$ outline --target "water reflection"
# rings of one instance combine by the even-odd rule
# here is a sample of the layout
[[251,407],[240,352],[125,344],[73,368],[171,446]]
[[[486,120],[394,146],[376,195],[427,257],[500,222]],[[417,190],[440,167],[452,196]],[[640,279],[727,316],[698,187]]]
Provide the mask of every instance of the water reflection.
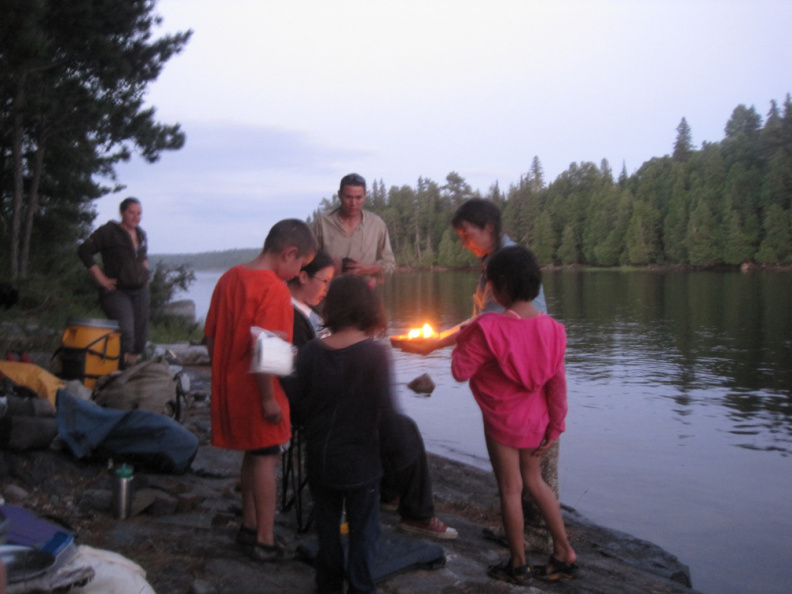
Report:
[[[617,385],[636,396],[673,398],[675,412],[681,419],[697,408],[721,407],[731,425],[723,428],[736,436],[761,436],[761,440],[734,442],[740,447],[776,450],[786,453],[792,451],[792,275],[763,273],[568,271],[546,272],[543,277],[550,312],[567,327],[568,339],[567,370],[579,385]],[[475,272],[395,274],[382,288],[391,319],[392,332],[398,333],[427,322],[438,328],[446,328],[468,317],[477,276]],[[433,360],[439,366],[447,365],[447,354],[425,360],[419,367],[431,369]],[[400,358],[400,364],[414,367],[414,358]]]

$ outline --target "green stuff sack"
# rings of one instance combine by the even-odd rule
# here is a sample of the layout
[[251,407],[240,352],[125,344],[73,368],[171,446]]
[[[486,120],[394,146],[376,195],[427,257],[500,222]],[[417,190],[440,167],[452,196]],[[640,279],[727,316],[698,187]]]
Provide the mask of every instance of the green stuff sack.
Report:
[[175,373],[170,364],[160,356],[122,371],[100,377],[94,391],[93,400],[102,407],[123,410],[142,410],[166,415],[178,419],[181,411],[180,371]]

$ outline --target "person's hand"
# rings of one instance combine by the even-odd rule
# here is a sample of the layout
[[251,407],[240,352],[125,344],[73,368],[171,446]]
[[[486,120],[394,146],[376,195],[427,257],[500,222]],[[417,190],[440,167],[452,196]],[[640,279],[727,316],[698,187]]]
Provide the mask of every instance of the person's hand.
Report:
[[343,269],[344,273],[359,276],[378,276],[381,272],[381,266],[377,264],[364,264],[350,259],[345,262]]
[[442,347],[440,338],[420,338],[422,339],[411,340],[405,339],[400,345],[401,350],[408,353],[416,354],[427,355]]
[[112,291],[116,290],[117,286],[117,279],[112,279],[107,277],[103,275],[103,279],[99,281],[100,285],[108,291]]
[[94,265],[88,270],[94,277],[97,283],[103,288],[109,291],[116,291],[117,279],[112,279],[107,277],[101,270],[98,265]]
[[545,437],[545,438],[542,442],[539,447],[534,450],[531,455],[534,457],[540,457],[552,447],[556,440]]
[[271,398],[262,398],[261,403],[263,416],[268,423],[275,425],[279,424],[282,419],[282,412],[280,407],[276,400],[270,397]]

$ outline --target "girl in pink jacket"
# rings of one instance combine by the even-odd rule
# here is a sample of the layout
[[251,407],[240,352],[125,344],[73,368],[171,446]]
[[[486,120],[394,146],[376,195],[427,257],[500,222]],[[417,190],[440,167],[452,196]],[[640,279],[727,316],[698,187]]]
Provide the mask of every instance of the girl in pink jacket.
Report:
[[576,555],[567,538],[559,503],[552,490],[542,478],[540,467],[541,457],[565,429],[567,401],[564,361],[566,338],[564,326],[538,310],[533,303],[541,284],[541,272],[533,253],[521,246],[509,246],[493,254],[486,271],[494,299],[505,308],[506,312],[483,314],[464,327],[458,336],[452,356],[452,374],[457,381],[470,380],[470,388],[482,412],[487,448],[499,488],[503,524],[511,552],[510,560],[491,567],[488,573],[491,577],[516,584],[525,584],[532,576],[524,548],[523,487],[527,488],[543,515],[553,538],[553,552],[546,566],[534,568],[534,575],[549,580],[572,579],[577,569]]

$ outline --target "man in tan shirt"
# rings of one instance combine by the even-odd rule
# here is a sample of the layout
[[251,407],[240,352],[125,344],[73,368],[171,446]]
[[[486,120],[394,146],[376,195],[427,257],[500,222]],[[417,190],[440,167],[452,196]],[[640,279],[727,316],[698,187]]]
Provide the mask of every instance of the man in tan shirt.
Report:
[[395,267],[395,260],[391,246],[387,227],[380,217],[363,209],[366,193],[366,180],[361,176],[352,172],[342,178],[338,194],[341,204],[338,208],[320,217],[315,226],[314,230],[319,246],[332,255],[336,268],[336,274],[345,273],[369,277],[380,277],[393,271]]

